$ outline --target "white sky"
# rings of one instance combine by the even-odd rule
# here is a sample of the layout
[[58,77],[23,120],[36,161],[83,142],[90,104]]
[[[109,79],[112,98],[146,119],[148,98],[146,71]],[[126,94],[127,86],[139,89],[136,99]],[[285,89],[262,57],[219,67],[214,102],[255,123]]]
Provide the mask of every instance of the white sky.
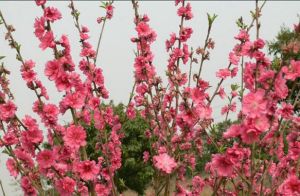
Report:
[[[134,30],[132,5],[130,1],[115,1],[115,11],[113,19],[107,23],[100,49],[100,58],[97,65],[102,67],[104,73],[106,86],[110,93],[110,97],[115,103],[128,101],[128,97],[133,83],[133,65],[135,45],[130,42],[130,38],[136,35]],[[189,42],[194,49],[203,44],[207,29],[206,12],[218,15],[213,27],[211,36],[217,44],[211,54],[211,60],[205,64],[202,76],[214,86],[217,82],[215,75],[215,71],[226,66],[228,54],[235,43],[233,37],[239,32],[235,22],[242,15],[246,23],[251,22],[250,12],[254,7],[254,1],[208,1],[196,2],[191,2],[194,18],[185,24],[193,27],[194,32]],[[38,48],[39,43],[33,32],[34,19],[42,14],[41,9],[32,1],[0,1],[0,8],[8,23],[13,25],[16,29],[14,33],[15,39],[22,45],[21,51],[25,59],[33,59],[37,64],[36,70],[40,78],[48,88],[51,102],[58,103],[60,96],[56,92],[54,84],[43,76],[44,64],[53,57],[50,50],[42,51]],[[176,14],[176,9],[173,1],[155,1],[140,2],[140,14],[147,13],[150,18],[150,25],[158,34],[157,40],[153,45],[153,50],[155,57],[154,63],[159,75],[165,78],[165,73],[168,55],[165,51],[165,42],[171,32],[178,32],[179,18]],[[270,1],[265,5],[261,19],[261,38],[268,40],[274,39],[282,24],[286,24],[289,28],[298,21],[297,15],[300,10],[300,2],[294,1]],[[18,107],[18,115],[23,116],[28,113],[32,115],[31,108],[33,102],[36,98],[33,92],[28,89],[22,79],[19,71],[20,63],[15,60],[15,51],[11,50],[4,38],[4,28],[0,25],[0,56],[7,56],[4,60],[6,67],[12,72],[10,77],[12,90],[15,96]],[[74,26],[68,5],[68,1],[52,1],[47,4],[57,7],[62,13],[64,19],[53,24],[53,29],[58,38],[63,33],[69,35],[74,62],[78,63],[80,50],[79,36]],[[96,18],[104,14],[103,9],[99,7],[100,1],[75,1],[76,8],[81,12],[80,23],[90,27],[91,42],[95,48],[101,27],[96,23]],[[8,184],[12,182],[5,167],[5,157],[0,155],[0,178],[4,185],[7,195],[11,196],[18,195],[14,187]],[[221,119],[219,109],[223,102],[217,99],[212,105],[217,111],[214,115],[217,120]],[[224,83],[224,87],[229,87],[230,81]]]

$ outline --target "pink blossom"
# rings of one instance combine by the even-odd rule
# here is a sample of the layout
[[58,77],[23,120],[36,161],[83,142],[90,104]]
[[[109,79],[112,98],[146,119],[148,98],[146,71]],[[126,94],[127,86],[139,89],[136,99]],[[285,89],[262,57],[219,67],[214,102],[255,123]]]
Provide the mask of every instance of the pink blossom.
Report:
[[226,95],[225,91],[223,87],[220,87],[218,93],[218,94],[222,100],[223,99],[227,96]]
[[136,114],[134,107],[134,104],[131,102],[128,106],[126,113],[127,117],[131,120],[135,118]]
[[291,117],[293,113],[294,109],[294,108],[291,104],[283,102],[282,104],[282,108],[278,110],[278,112],[282,117],[287,119]]
[[107,19],[111,19],[113,16],[113,14],[114,6],[113,6],[110,4],[109,4],[105,7],[106,11],[106,17]]
[[73,93],[67,93],[67,94],[63,100],[65,106],[75,109],[81,109],[84,104],[85,99],[85,95],[84,97],[80,92],[77,92]]
[[234,65],[238,65],[240,59],[234,52],[230,52],[229,55],[229,59],[230,63],[232,63]]
[[264,93],[266,93],[262,90],[258,90],[257,92],[251,92],[245,96],[244,95],[242,106],[242,112],[252,118],[257,117],[266,112],[267,106],[267,102],[264,97]]
[[287,74],[285,76],[286,79],[294,81],[296,78],[300,77],[300,61],[291,60],[290,65],[289,67],[285,66],[282,69],[283,73]]
[[233,138],[238,136],[242,130],[240,125],[232,124],[234,125],[232,125],[228,128],[226,132],[223,133],[223,137],[226,138]]
[[21,186],[23,190],[25,195],[36,196],[37,194],[37,193],[32,184],[29,178],[30,177],[24,176],[22,176],[21,181]]
[[35,31],[34,32],[37,38],[41,39],[43,36],[45,32],[45,18],[43,17],[39,17],[41,18],[36,18],[35,20],[34,27]]
[[150,156],[148,151],[144,151],[143,154],[143,158],[144,162],[148,162]]
[[225,69],[220,69],[216,74],[216,76],[222,79],[226,79],[227,77],[231,76],[231,74],[230,69],[229,71],[226,67]]
[[1,110],[0,116],[0,120],[6,121],[14,117],[15,115],[15,111],[16,113],[17,108],[13,102],[11,101],[6,102],[8,103],[0,104],[0,112]]
[[144,22],[141,22],[137,25],[136,30],[137,31],[139,36],[142,37],[146,37],[150,35],[152,31],[148,24]]
[[246,128],[245,130],[241,131],[241,137],[243,142],[247,144],[251,144],[259,139],[259,137],[261,133],[262,132],[254,128]]
[[44,74],[51,80],[56,80],[61,74],[61,70],[59,61],[55,60],[51,61],[49,61],[47,62],[45,67]]
[[178,16],[182,16],[183,17],[187,20],[191,20],[189,19],[193,18],[193,13],[192,15],[191,7],[190,3],[187,3],[186,7],[183,6],[179,8],[177,12]]
[[40,6],[45,4],[46,2],[46,0],[35,0],[37,6]]
[[102,184],[96,184],[95,189],[96,192],[98,196],[109,196],[111,192],[111,188],[109,186]]
[[167,153],[161,153],[161,154],[154,156],[153,159],[154,166],[158,169],[168,174],[172,173],[172,172],[177,166],[177,164],[174,158],[170,157]]
[[39,152],[37,156],[37,161],[39,165],[40,168],[50,168],[55,162],[55,157],[53,153],[53,151],[49,150],[44,150],[40,152]]
[[214,154],[216,155],[213,155],[211,163],[214,170],[216,171],[219,176],[230,177],[232,177],[231,176],[233,172],[233,165],[226,155]]
[[86,137],[86,133],[84,129],[80,126],[72,125],[66,129],[66,132],[63,138],[66,145],[77,150],[82,146],[85,146],[86,144],[86,140],[85,142]]
[[39,47],[43,50],[44,50],[49,47],[50,48],[54,48],[55,45],[53,33],[52,31],[47,31],[44,35],[44,36],[40,38],[41,43],[40,43]]
[[300,179],[295,175],[291,175],[285,180],[279,188],[279,192],[283,195],[287,195],[285,196],[292,195],[300,195]]
[[180,37],[179,38],[182,42],[186,42],[191,36],[191,35],[193,32],[192,28],[187,27],[183,27],[180,33]]
[[71,178],[69,177],[64,177],[64,178],[57,180],[55,184],[56,188],[61,196],[71,196],[75,189],[76,182]]
[[95,161],[91,161],[87,160],[88,161],[83,161],[76,164],[75,170],[79,173],[81,178],[86,181],[95,179],[99,171],[99,167],[96,165]]
[[12,158],[8,158],[10,159],[7,159],[6,164],[7,168],[9,171],[11,176],[15,177],[16,178],[19,173],[16,162]]
[[51,7],[46,7],[44,10],[44,15],[45,19],[50,21],[53,22],[56,20],[58,20],[62,18],[61,14],[58,9]]

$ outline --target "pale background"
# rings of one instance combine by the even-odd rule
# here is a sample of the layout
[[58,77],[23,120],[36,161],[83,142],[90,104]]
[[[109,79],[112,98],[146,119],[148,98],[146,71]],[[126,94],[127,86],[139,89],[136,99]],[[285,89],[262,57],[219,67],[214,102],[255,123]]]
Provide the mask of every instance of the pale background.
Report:
[[[97,64],[102,67],[104,73],[106,86],[110,93],[110,98],[116,103],[127,102],[133,83],[133,62],[135,45],[130,42],[130,38],[136,35],[134,30],[132,5],[130,1],[116,1],[114,5],[116,9],[112,20],[107,22],[100,50],[100,57]],[[237,29],[235,22],[241,15],[248,24],[251,20],[249,11],[254,9],[254,1],[210,1],[197,2],[193,1],[192,5],[194,18],[185,24],[193,27],[194,32],[189,42],[194,48],[202,46],[206,35],[207,27],[206,13],[216,13],[218,17],[214,24],[211,35],[216,43],[216,48],[211,54],[211,60],[206,63],[202,75],[212,86],[216,86],[215,70],[227,66],[228,53],[236,43],[233,38],[237,33]],[[61,95],[56,92],[54,84],[43,76],[44,64],[53,57],[51,50],[41,51],[38,47],[39,43],[33,32],[34,19],[42,14],[41,9],[32,1],[21,2],[0,1],[0,8],[9,24],[13,24],[16,29],[14,35],[16,40],[22,45],[21,49],[24,59],[33,59],[37,64],[36,70],[40,78],[48,88],[51,102],[58,103]],[[179,18],[176,14],[176,9],[173,1],[158,2],[145,1],[140,3],[140,13],[147,13],[151,20],[150,25],[158,33],[157,40],[153,45],[153,51],[155,55],[154,65],[156,65],[158,74],[164,77],[168,55],[165,51],[165,42],[171,32],[178,32]],[[264,8],[261,20],[261,38],[268,40],[273,39],[283,24],[290,27],[298,21],[297,15],[300,10],[300,2],[292,1],[269,1]],[[7,56],[4,60],[6,67],[12,72],[10,77],[12,90],[15,96],[18,107],[18,115],[22,117],[26,114],[32,114],[31,108],[33,102],[36,98],[33,92],[28,89],[22,79],[19,71],[20,63],[15,60],[15,51],[11,50],[4,38],[4,28],[0,25],[0,56]],[[58,38],[63,33],[68,35],[71,43],[74,62],[78,64],[80,51],[79,36],[74,26],[68,5],[69,1],[53,1],[48,4],[57,7],[62,13],[63,19],[53,25],[53,29]],[[95,48],[101,27],[96,23],[96,18],[104,15],[103,9],[99,7],[100,1],[76,1],[75,5],[80,12],[80,23],[90,27],[91,42]],[[0,155],[0,178],[4,185],[7,196],[22,195],[20,191],[16,191],[17,186],[12,186],[13,181],[6,170],[5,161],[7,157]],[[215,110],[214,117],[221,121],[220,108],[225,103],[217,99],[212,103]],[[224,87],[228,88],[231,81],[224,82]],[[68,120],[68,116],[64,116],[60,121]]]

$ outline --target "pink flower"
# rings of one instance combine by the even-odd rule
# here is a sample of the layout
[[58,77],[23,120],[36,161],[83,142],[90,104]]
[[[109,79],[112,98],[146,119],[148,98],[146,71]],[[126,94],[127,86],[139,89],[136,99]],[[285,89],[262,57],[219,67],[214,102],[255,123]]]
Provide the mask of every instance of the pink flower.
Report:
[[50,80],[56,80],[61,74],[61,70],[59,61],[55,60],[51,61],[48,61],[46,64],[45,68],[44,73],[49,79]]
[[109,186],[102,184],[96,184],[95,189],[95,190],[97,194],[97,196],[109,196],[111,193],[111,188]]
[[287,119],[291,117],[293,113],[294,109],[293,105],[292,105],[288,103],[282,102],[282,108],[278,110],[278,112],[282,117]]
[[37,194],[35,189],[32,184],[30,179],[28,179],[30,178],[26,176],[22,176],[21,181],[21,186],[24,192],[24,195],[36,196]]
[[179,39],[183,42],[186,42],[191,36],[191,35],[193,32],[192,28],[187,27],[183,27],[181,33],[180,31],[180,35]]
[[44,50],[49,47],[50,48],[54,48],[55,45],[53,33],[52,31],[47,31],[44,35],[44,36],[40,38],[41,43],[40,43],[39,47],[43,50]]
[[229,138],[233,138],[238,136],[242,130],[241,131],[241,126],[239,125],[234,124],[232,125],[228,128],[226,132],[223,133],[223,137],[227,139]]
[[81,108],[84,104],[84,100],[85,96],[83,96],[80,92],[77,92],[73,93],[68,93],[63,100],[65,106],[75,109],[81,109]]
[[247,144],[251,144],[259,139],[259,137],[261,133],[262,132],[254,128],[248,128],[248,129],[246,128],[245,130],[241,131],[241,137],[243,142]]
[[114,6],[113,6],[110,4],[109,4],[105,7],[106,11],[106,17],[107,19],[111,19],[113,16],[113,14]]
[[140,24],[139,22],[136,28],[136,32],[137,31],[139,36],[141,37],[145,37],[149,36],[152,32],[152,31],[148,24],[144,22],[140,22]]
[[45,4],[46,2],[46,0],[35,0],[37,6],[40,6]]
[[222,79],[226,79],[227,77],[231,76],[231,74],[230,69],[229,71],[226,67],[225,69],[220,69],[216,74],[216,76]]
[[37,156],[37,161],[39,165],[39,167],[43,169],[48,168],[50,168],[55,162],[55,158],[53,152],[54,151],[48,150],[44,150],[40,152],[39,152]]
[[248,124],[252,125],[258,130],[262,132],[268,130],[270,126],[269,120],[268,119],[265,115],[261,115],[261,116],[248,120],[250,121]]
[[242,41],[248,41],[249,39],[249,33],[248,35],[247,31],[243,30],[241,30],[238,35],[234,37],[236,39]]
[[58,9],[51,7],[46,7],[44,10],[44,15],[45,19],[50,21],[53,22],[56,20],[58,20],[62,18],[61,14]]
[[65,177],[59,180],[57,180],[55,184],[56,188],[61,196],[71,196],[75,189],[76,182],[71,178],[69,177]]
[[178,16],[182,16],[187,20],[191,20],[189,19],[193,18],[193,16],[190,3],[187,3],[186,7],[183,6],[179,8],[177,12]]
[[157,155],[153,157],[153,162],[155,167],[160,170],[168,174],[172,173],[172,172],[177,166],[177,164],[174,158],[170,157],[167,153],[164,153]]
[[99,168],[96,164],[95,161],[91,161],[88,160],[84,161],[83,161],[76,164],[75,168],[76,172],[78,172],[79,173],[81,178],[86,181],[95,179],[97,175],[99,172]]
[[150,156],[148,151],[144,151],[143,154],[143,158],[144,162],[147,162],[148,161]]
[[27,140],[32,143],[34,144],[38,144],[42,142],[43,140],[43,138],[42,131],[37,128],[32,128],[26,131],[27,132],[22,132],[22,136]]
[[4,121],[6,121],[14,117],[15,115],[15,111],[16,113],[17,108],[13,102],[11,101],[6,102],[8,103],[0,104],[0,119]]
[[11,176],[15,177],[16,178],[19,173],[19,171],[18,171],[16,162],[11,158],[10,158],[8,159],[7,160],[6,165],[8,170],[9,170]]
[[267,100],[265,100],[264,95],[265,94],[264,90],[259,90],[256,92],[251,92],[245,96],[244,97],[242,105],[242,112],[252,118],[257,117],[258,117],[262,114],[266,113],[267,105]]
[[135,118],[136,114],[134,107],[134,104],[131,102],[128,106],[126,113],[126,114],[129,120],[130,119],[131,120]]
[[166,47],[166,49],[168,52],[170,48],[171,50],[171,46],[172,48],[176,40],[176,35],[177,34],[173,33],[170,35],[170,39],[168,41],[167,39],[165,43]]
[[294,81],[297,77],[300,77],[300,61],[291,60],[290,65],[291,63],[290,67],[284,66],[282,69],[283,73],[287,74],[286,75],[285,77],[286,79]]
[[201,193],[205,185],[205,181],[199,176],[195,176],[192,180],[192,195],[201,195]]
[[34,32],[37,38],[41,39],[43,36],[45,32],[45,18],[43,17],[39,17],[41,18],[36,18],[35,20],[34,27],[35,31]]
[[218,93],[218,94],[222,100],[223,99],[227,96],[226,95],[225,91],[223,87],[220,87]]
[[285,196],[292,195],[300,195],[300,180],[296,175],[292,175],[288,177],[279,188],[279,192],[283,195],[287,195]]
[[66,132],[63,138],[64,141],[66,145],[77,150],[82,146],[85,146],[86,144],[86,140],[85,142],[86,137],[86,133],[84,129],[80,126],[72,125],[66,129]]
[[240,57],[237,56],[234,52],[230,52],[229,55],[229,59],[230,63],[232,63],[234,65],[238,65]]
[[45,104],[43,107],[42,120],[43,124],[44,122],[46,126],[53,125],[55,125],[57,122],[59,111],[56,105],[52,104]]
[[219,176],[228,177],[230,177],[232,175],[233,171],[233,165],[226,155],[214,154],[216,155],[213,155],[211,163],[212,168],[216,171]]

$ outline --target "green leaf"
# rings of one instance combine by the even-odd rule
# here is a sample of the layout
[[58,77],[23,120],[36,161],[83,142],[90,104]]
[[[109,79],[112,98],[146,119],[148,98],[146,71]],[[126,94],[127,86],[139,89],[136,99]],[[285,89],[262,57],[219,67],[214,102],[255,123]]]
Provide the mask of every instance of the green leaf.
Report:
[[209,25],[213,25],[212,24],[217,17],[216,13],[215,15],[214,13],[212,17],[208,12],[207,14]]
[[235,91],[240,87],[236,84],[231,84],[231,90],[233,91]]
[[4,59],[6,57],[4,56],[0,56],[0,60]]

